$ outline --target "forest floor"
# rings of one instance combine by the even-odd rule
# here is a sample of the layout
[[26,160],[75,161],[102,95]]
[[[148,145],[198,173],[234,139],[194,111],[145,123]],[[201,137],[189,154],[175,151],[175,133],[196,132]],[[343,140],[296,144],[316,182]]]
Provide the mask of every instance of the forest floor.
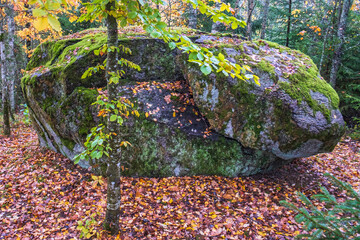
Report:
[[[122,178],[121,231],[121,239],[292,239],[303,230],[294,220],[295,213],[280,205],[279,200],[295,201],[299,204],[295,192],[300,191],[309,196],[319,191],[319,185],[327,186],[331,193],[338,195],[343,194],[330,185],[323,173],[329,172],[341,180],[349,182],[355,189],[360,190],[360,142],[345,137],[337,146],[333,152],[297,160],[269,174],[246,177],[230,178],[211,176],[156,178]],[[106,181],[75,165],[63,156],[39,147],[37,137],[32,128],[19,122],[14,126],[11,138],[0,137],[0,239],[80,239],[81,222],[87,221],[88,236],[106,239],[111,239],[101,228],[101,223],[104,218],[106,199]]]

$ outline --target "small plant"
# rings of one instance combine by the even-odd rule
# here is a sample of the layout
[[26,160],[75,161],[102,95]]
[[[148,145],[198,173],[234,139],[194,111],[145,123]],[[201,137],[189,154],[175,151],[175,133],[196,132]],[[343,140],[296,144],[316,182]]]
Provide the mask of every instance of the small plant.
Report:
[[326,172],[325,176],[327,176],[329,180],[341,190],[345,192],[347,197],[343,200],[339,200],[329,193],[329,191],[324,187],[320,188],[322,193],[310,197],[326,204],[320,209],[313,204],[312,201],[303,194],[298,192],[297,195],[305,206],[300,208],[286,201],[280,201],[280,203],[298,213],[295,218],[296,222],[300,223],[304,223],[304,228],[309,234],[301,234],[295,237],[297,238],[314,239],[335,239],[339,240],[360,239],[360,194],[354,190],[350,184],[341,181]]
[[96,230],[95,228],[98,224],[96,220],[95,219],[95,213],[93,213],[90,217],[90,219],[88,219],[85,221],[78,221],[77,231],[78,230],[80,230],[81,231],[80,236],[80,238],[90,239],[91,238],[97,236],[95,237],[100,238],[101,233],[97,231]]
[[355,121],[355,126],[352,128],[350,133],[349,134],[350,137],[355,140],[360,140],[360,118],[354,117],[353,118],[354,123]]
[[27,105],[28,104],[22,104],[20,105],[24,108],[21,111],[22,115],[23,114],[24,118],[24,122],[27,126],[28,125],[32,122],[30,122],[29,109]]

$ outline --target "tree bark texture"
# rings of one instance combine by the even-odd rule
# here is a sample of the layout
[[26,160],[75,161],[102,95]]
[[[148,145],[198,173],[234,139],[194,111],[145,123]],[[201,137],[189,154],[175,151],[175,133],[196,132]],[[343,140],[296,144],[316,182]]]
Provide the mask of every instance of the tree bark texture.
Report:
[[[217,21],[218,22],[213,22],[212,24],[212,28],[211,33],[216,33],[220,31],[221,23]],[[216,2],[215,4],[215,8],[218,9],[220,9],[221,5],[221,2]]]
[[266,0],[265,2],[264,9],[264,15],[263,15],[261,31],[260,39],[264,39],[265,38],[265,34],[266,30],[267,22],[269,7],[270,0]]
[[10,131],[10,114],[11,106],[15,107],[14,88],[14,83],[16,75],[16,62],[14,52],[15,25],[14,16],[14,12],[13,5],[9,4],[5,6],[6,21],[7,27],[7,32],[5,33],[1,29],[2,35],[2,39],[0,48],[1,52],[1,56],[2,92],[2,107],[4,122],[4,135],[9,136],[11,132]]
[[287,32],[286,37],[286,46],[289,47],[289,42],[291,27],[291,20],[292,4],[292,0],[289,0],[288,16]]
[[[112,150],[109,155],[110,155],[107,161],[107,180],[108,184],[107,189],[107,207],[105,220],[104,224],[105,228],[113,234],[117,234],[119,231],[120,205],[121,198],[120,191],[120,152],[117,150],[121,148],[118,142],[118,137],[113,135],[109,142],[109,144]],[[110,47],[118,47],[118,41],[117,22],[115,16],[107,15],[108,49],[106,71],[106,75],[108,83],[107,87],[108,93],[108,99],[110,103],[117,98],[116,89],[116,84],[113,83],[109,84],[110,72],[116,72],[117,68],[118,56],[117,51],[110,51]],[[108,129],[109,133],[118,133],[118,124],[109,120],[111,114],[109,114],[108,121]],[[115,2],[112,0],[106,6],[107,13],[108,12],[115,7]]]
[[9,79],[8,85],[9,83],[9,90],[8,88],[9,93],[10,105],[11,112],[14,113],[15,111],[15,88],[14,84],[15,84],[16,73],[16,69],[15,48],[15,28],[14,11],[13,6],[9,4],[7,16],[8,18],[7,24],[8,22],[8,36],[7,43],[8,41],[8,46],[7,51],[8,49],[7,57],[9,61],[9,67],[8,71]]
[[246,38],[247,36],[248,40],[251,40],[252,26],[252,15],[255,7],[255,3],[253,2],[256,0],[248,0],[248,8],[247,19],[246,34]]
[[343,47],[345,40],[345,32],[347,25],[347,21],[350,8],[352,4],[353,0],[344,0],[342,11],[339,23],[337,32],[338,42],[337,46],[336,46],[333,58],[330,75],[330,83],[334,88],[336,84],[336,79],[338,70],[341,63],[341,56],[343,52]]
[[237,9],[238,9],[235,16],[237,16],[235,17],[241,20],[245,20],[244,19],[242,15],[242,11],[244,7],[245,0],[237,0],[236,5]]
[[197,11],[196,7],[195,10],[191,4],[189,6],[189,20],[188,27],[193,29],[197,29]]

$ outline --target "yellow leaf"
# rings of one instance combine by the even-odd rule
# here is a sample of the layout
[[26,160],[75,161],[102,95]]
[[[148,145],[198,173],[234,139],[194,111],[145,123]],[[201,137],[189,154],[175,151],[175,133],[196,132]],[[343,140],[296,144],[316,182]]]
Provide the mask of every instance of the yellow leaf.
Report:
[[46,17],[40,17],[36,19],[33,24],[35,28],[39,31],[45,30],[45,29],[49,28],[49,24]]
[[74,15],[70,17],[69,20],[71,23],[77,20],[79,18],[75,15]]
[[220,11],[223,11],[227,9],[229,7],[227,5],[223,3],[220,8]]

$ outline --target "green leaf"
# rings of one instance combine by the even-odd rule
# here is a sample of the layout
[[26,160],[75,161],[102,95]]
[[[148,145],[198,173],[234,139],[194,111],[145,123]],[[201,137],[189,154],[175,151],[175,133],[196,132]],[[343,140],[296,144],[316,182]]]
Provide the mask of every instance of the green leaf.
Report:
[[111,114],[110,119],[111,122],[116,121],[117,117],[117,115],[112,115]]
[[125,19],[121,20],[120,25],[121,27],[125,27],[127,24],[127,20],[124,18]]
[[123,118],[119,116],[118,115],[117,122],[120,126],[121,125],[123,124]]
[[158,38],[162,35],[158,32],[152,32],[150,33],[151,37],[156,38]]
[[132,19],[136,18],[137,14],[137,13],[138,12],[132,11],[128,13],[128,17],[131,19]]
[[61,26],[60,23],[57,18],[56,18],[52,15],[48,15],[47,17],[48,21],[52,28],[56,30],[56,31],[60,31],[61,30]]
[[33,16],[36,17],[43,17],[47,15],[48,13],[48,12],[42,9],[38,8],[37,9],[33,9],[32,12]]
[[159,29],[163,29],[167,27],[167,24],[163,22],[158,22],[156,25],[157,28]]
[[176,48],[176,43],[172,42],[171,43],[170,41],[169,46],[171,50]]
[[206,75],[209,75],[211,72],[211,67],[208,65],[203,65],[204,66],[201,66],[200,70],[202,70],[200,71]]
[[197,60],[197,52],[192,52],[191,54],[190,52],[189,59],[190,60]]

